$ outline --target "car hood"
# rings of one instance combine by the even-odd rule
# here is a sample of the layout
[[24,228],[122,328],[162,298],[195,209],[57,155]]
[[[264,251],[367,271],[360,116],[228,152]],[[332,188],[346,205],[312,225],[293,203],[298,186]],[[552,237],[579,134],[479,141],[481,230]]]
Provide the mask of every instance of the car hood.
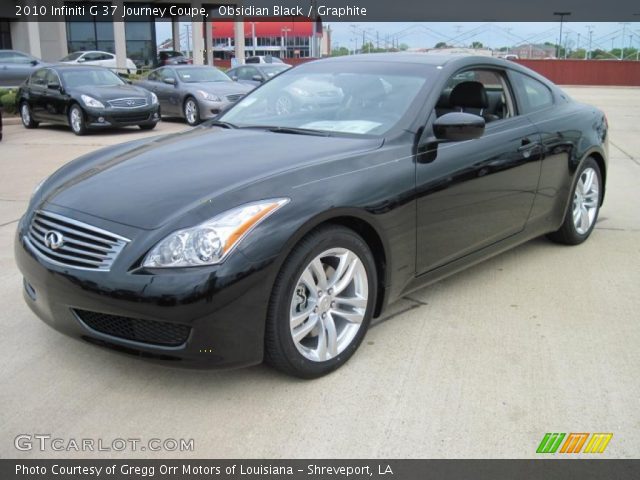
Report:
[[235,82],[202,82],[200,83],[185,83],[185,88],[190,91],[201,90],[214,94],[220,95],[243,94],[252,90],[252,87]]
[[81,94],[85,94],[97,99],[107,101],[122,98],[146,98],[150,94],[144,89],[135,85],[124,84],[126,85],[108,86],[82,86],[69,89],[74,93]]
[[[382,143],[381,139],[312,136],[280,133],[251,129],[230,130],[205,126],[185,132],[135,143],[128,147],[115,146],[73,162],[53,177],[45,195],[46,202],[126,225],[149,230],[157,228],[224,193],[242,188],[264,179],[290,171],[378,148]],[[287,193],[280,191],[273,191],[274,198]],[[246,198],[247,202],[257,199]]]

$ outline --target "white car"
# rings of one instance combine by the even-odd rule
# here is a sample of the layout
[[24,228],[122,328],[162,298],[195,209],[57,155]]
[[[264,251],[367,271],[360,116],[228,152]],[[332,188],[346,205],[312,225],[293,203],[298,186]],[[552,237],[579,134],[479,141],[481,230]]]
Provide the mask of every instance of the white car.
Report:
[[109,68],[116,73],[124,73],[131,74],[137,72],[137,67],[131,59],[127,58],[126,61],[126,72],[118,71],[116,57],[113,53],[98,51],[78,51],[70,54],[60,60],[61,63],[95,65]]
[[264,56],[250,56],[245,59],[245,64],[281,64],[288,65],[283,60],[278,57],[268,55]]

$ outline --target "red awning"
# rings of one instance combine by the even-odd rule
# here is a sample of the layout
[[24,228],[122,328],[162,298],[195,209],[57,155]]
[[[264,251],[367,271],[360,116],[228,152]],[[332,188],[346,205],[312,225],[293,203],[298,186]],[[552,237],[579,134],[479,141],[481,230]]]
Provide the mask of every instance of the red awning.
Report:
[[[306,17],[294,17],[293,20],[284,21],[280,20],[266,21],[255,21],[255,33],[256,37],[279,37],[284,36],[283,28],[289,29],[286,34],[290,37],[310,37],[314,35],[314,31],[315,21]],[[213,38],[230,38],[234,37],[234,23],[232,19],[228,21],[221,21],[211,22],[213,34]],[[251,37],[252,33],[252,19],[244,17],[244,25],[245,37]]]

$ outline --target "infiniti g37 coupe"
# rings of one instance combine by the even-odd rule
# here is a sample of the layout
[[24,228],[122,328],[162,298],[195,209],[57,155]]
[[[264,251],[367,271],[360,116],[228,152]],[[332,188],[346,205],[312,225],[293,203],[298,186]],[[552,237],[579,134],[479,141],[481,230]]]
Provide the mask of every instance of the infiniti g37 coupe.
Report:
[[157,96],[141,87],[129,85],[109,69],[97,66],[57,65],[36,70],[19,89],[16,101],[23,125],[28,129],[37,128],[41,122],[55,123],[68,125],[76,135],[84,135],[90,130],[136,125],[145,130],[154,129],[159,119],[159,104]]
[[[17,230],[15,254],[24,279],[25,300],[33,311],[56,330],[98,345],[179,366],[242,366],[267,361],[278,369],[305,378],[321,376],[345,364],[361,343],[372,318],[380,315],[387,305],[411,291],[542,234],[561,244],[579,245],[591,235],[605,194],[608,141],[606,116],[596,108],[575,102],[545,78],[512,62],[488,58],[383,54],[315,61],[287,71],[254,90],[218,118],[186,132],[108,147],[70,162],[38,185]],[[341,92],[341,102],[287,111],[276,109],[276,98],[291,85],[324,86],[329,82]]]

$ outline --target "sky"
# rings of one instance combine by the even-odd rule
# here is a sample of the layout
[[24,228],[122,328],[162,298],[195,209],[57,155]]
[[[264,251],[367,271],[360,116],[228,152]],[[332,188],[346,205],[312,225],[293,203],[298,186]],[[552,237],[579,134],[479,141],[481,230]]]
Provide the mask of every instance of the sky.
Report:
[[[392,37],[397,37],[399,44],[404,43],[413,48],[429,48],[442,41],[458,46],[468,45],[475,41],[481,42],[486,46],[497,48],[531,42],[536,43],[557,42],[559,37],[560,22],[496,22],[492,23],[472,22],[427,22],[419,23],[397,22],[368,22],[355,24],[339,22],[330,22],[333,48],[344,46],[353,51],[356,44],[361,47],[363,29],[367,41],[372,41],[375,46],[378,41],[382,48],[387,37],[389,46]],[[588,28],[592,27],[592,49],[609,50],[622,47],[623,27],[620,23],[596,22],[589,23],[565,22],[563,28],[563,43],[572,48],[587,46],[589,37]],[[633,47],[640,48],[640,22],[626,24],[624,39],[625,48]],[[158,42],[171,37],[171,25],[166,22],[156,22]]]
[[[375,22],[354,24],[334,22],[329,24],[333,32],[332,37],[333,48],[343,46],[353,50],[357,39],[357,44],[362,45],[362,31],[365,30],[365,39],[375,44],[378,38],[382,48],[386,37],[397,37],[399,43],[404,43],[413,48],[430,48],[439,42],[444,41],[455,46],[463,46],[478,41],[492,48],[499,48],[503,46],[511,46],[522,43],[542,43],[546,42],[557,43],[559,36],[560,26],[559,22],[495,22],[491,23],[473,22],[427,22],[419,23],[397,22]],[[563,26],[563,45],[567,41],[572,48],[585,47],[589,40],[589,26],[592,30],[592,47],[604,49],[621,48],[624,28],[624,47],[633,46],[640,49],[640,22],[630,23],[624,27],[620,23],[600,22],[583,23],[579,22],[565,22]]]

